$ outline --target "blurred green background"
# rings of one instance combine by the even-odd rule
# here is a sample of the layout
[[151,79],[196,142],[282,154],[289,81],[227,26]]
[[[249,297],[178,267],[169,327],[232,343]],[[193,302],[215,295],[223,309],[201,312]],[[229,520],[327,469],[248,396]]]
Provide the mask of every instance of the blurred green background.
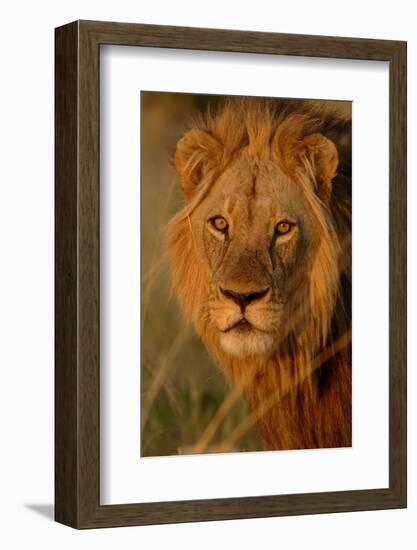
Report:
[[[168,221],[184,205],[184,197],[172,162],[176,143],[188,128],[192,115],[216,106],[226,96],[217,96],[153,92],[141,92],[141,302],[142,306],[141,329],[141,456],[156,456],[205,452],[250,451],[263,449],[253,426],[243,426],[249,414],[248,402],[242,395],[233,391],[230,385],[208,354],[192,327],[182,316],[177,302],[171,290],[166,252],[165,232]],[[350,114],[351,102],[328,102],[328,105],[346,114]]]

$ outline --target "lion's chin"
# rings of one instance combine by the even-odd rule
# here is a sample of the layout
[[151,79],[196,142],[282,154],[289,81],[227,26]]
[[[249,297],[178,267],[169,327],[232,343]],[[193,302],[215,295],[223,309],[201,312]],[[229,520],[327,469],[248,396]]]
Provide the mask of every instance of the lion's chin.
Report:
[[223,350],[230,355],[238,357],[266,355],[272,352],[274,343],[273,335],[253,329],[245,332],[233,330],[220,335],[220,343]]

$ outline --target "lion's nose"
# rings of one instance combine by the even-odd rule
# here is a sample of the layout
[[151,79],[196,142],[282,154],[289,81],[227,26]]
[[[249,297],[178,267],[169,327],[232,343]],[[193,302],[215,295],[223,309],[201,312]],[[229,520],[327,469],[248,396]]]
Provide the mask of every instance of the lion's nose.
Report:
[[264,297],[269,291],[269,287],[266,288],[260,291],[256,291],[245,293],[240,293],[227,289],[220,288],[221,293],[227,298],[233,300],[237,304],[238,304],[243,314],[246,307],[251,303]]

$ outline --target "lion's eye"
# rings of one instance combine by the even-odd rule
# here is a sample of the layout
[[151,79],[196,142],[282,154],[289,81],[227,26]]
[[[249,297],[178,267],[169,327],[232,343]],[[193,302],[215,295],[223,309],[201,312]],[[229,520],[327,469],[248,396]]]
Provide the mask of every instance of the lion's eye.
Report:
[[281,221],[283,222],[279,222],[276,227],[276,230],[279,235],[284,235],[290,232],[291,229],[293,224],[287,221]]
[[221,232],[225,232],[227,229],[228,225],[225,219],[224,218],[219,216],[219,217],[212,218],[211,222],[214,228],[219,231]]

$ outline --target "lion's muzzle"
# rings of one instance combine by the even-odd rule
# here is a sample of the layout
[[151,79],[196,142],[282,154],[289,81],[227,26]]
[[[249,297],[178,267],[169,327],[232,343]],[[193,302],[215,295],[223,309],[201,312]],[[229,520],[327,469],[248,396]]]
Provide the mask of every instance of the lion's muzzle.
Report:
[[240,308],[243,315],[247,306],[252,303],[265,297],[269,291],[269,287],[262,290],[257,290],[249,292],[243,293],[237,292],[233,290],[227,289],[220,287],[220,291],[222,295],[236,303]]

